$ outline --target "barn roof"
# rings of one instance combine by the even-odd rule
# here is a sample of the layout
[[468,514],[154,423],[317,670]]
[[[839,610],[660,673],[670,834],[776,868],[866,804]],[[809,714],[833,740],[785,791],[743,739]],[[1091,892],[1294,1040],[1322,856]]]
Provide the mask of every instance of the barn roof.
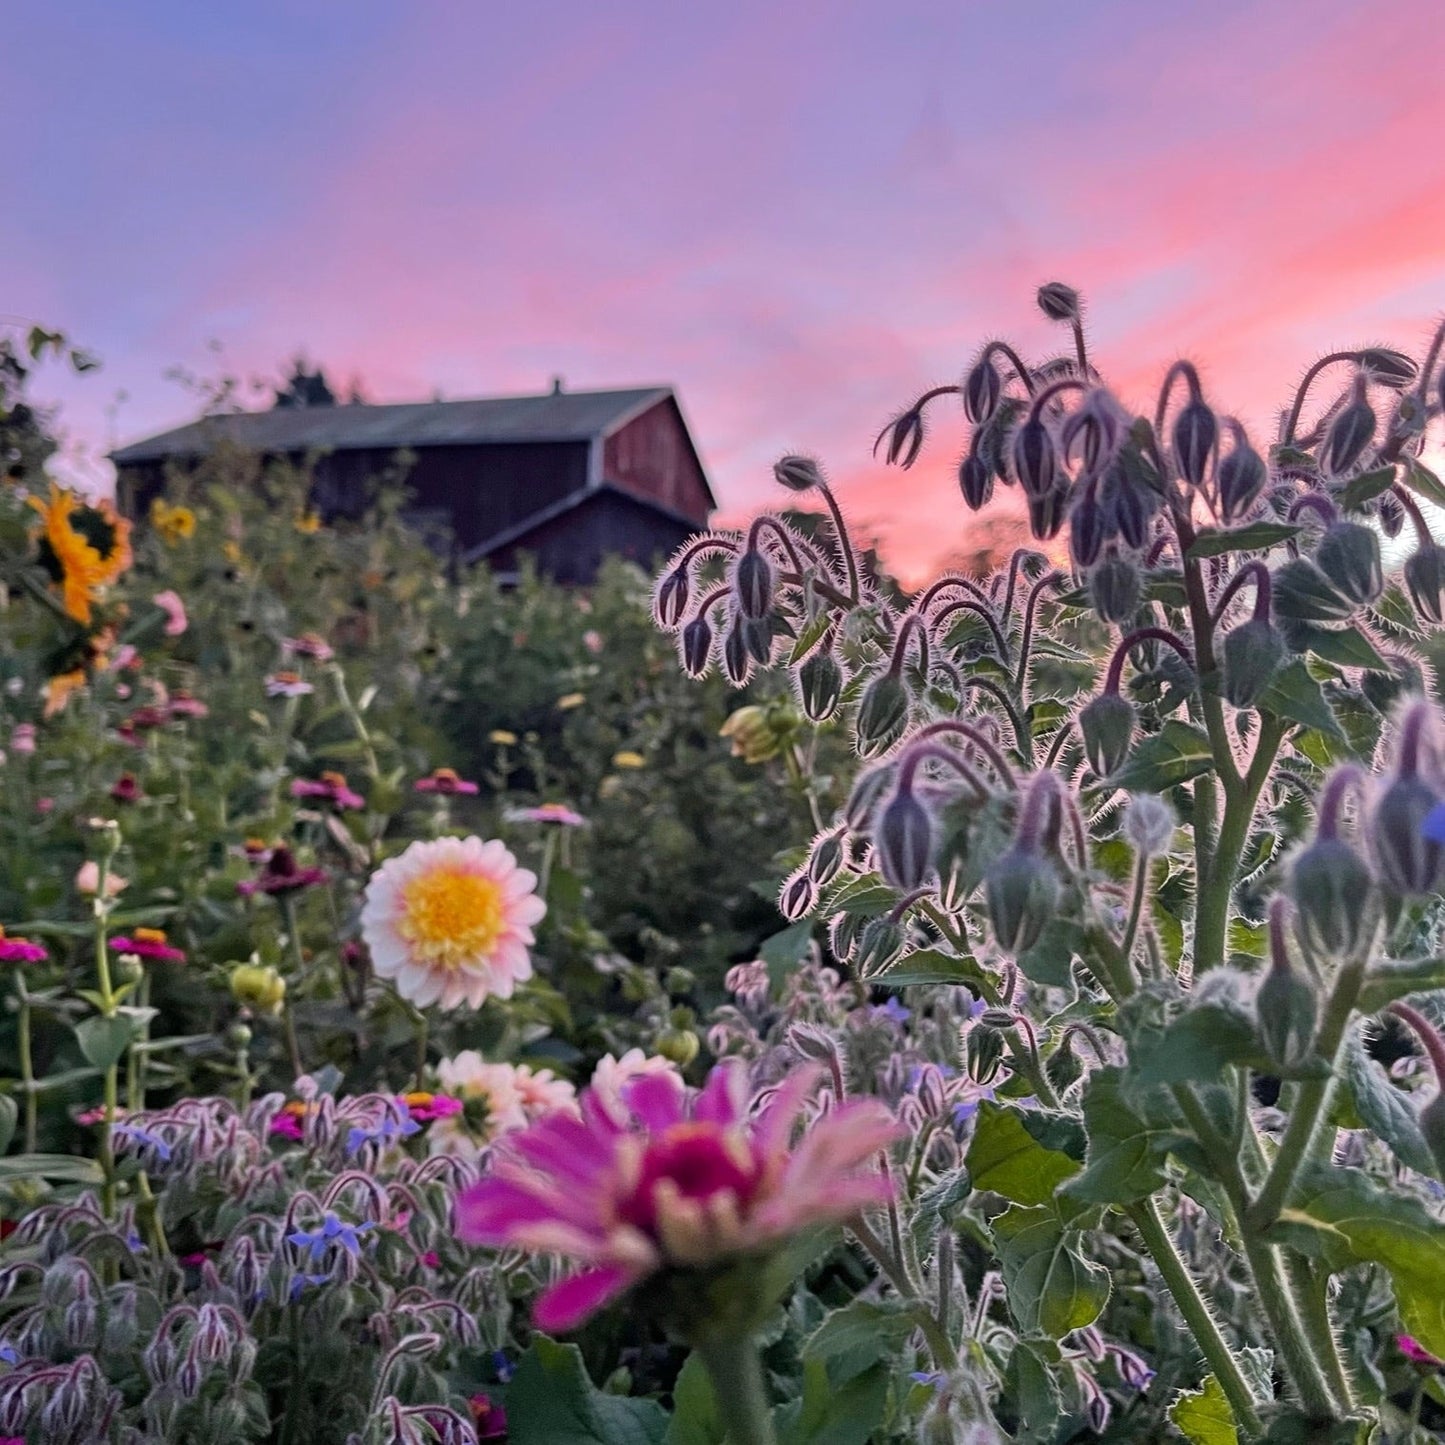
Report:
[[393,405],[344,405],[220,414],[132,443],[110,455],[118,467],[202,455],[223,439],[259,453],[290,454],[321,450],[389,450],[446,445],[578,441],[607,436],[640,413],[674,396],[670,387],[660,386],[617,390],[555,391],[546,394]]

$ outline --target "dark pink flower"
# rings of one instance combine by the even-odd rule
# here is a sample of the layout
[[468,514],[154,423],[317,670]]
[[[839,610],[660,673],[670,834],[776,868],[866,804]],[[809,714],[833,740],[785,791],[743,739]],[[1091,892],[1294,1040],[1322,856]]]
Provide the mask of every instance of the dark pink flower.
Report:
[[483,1392],[469,1397],[468,1403],[478,1440],[483,1442],[505,1440],[508,1432],[507,1416],[504,1408]]
[[183,689],[177,689],[168,701],[169,716],[173,719],[196,719],[208,716],[209,710],[207,705]]
[[47,950],[41,945],[26,938],[7,936],[4,929],[0,926],[0,963],[28,963],[44,961],[48,956]]
[[313,632],[306,632],[295,638],[283,638],[283,647],[288,655],[304,657],[323,663],[331,660],[334,656],[334,651],[330,644],[318,634]]
[[491,1174],[458,1197],[458,1235],[469,1242],[562,1255],[585,1267],[547,1290],[536,1301],[536,1327],[549,1332],[567,1330],[663,1267],[698,1268],[731,1258],[764,1254],[811,1225],[843,1222],[892,1194],[885,1175],[865,1166],[900,1133],[900,1125],[878,1100],[856,1100],[837,1107],[806,1130],[796,1149],[790,1149],[791,1135],[819,1075],[816,1069],[797,1069],[759,1107],[749,1113],[745,1071],[730,1059],[715,1067],[702,1091],[691,1099],[677,1076],[642,1075],[628,1082],[622,1098],[632,1118],[628,1124],[614,1118],[588,1090],[580,1100],[580,1116],[559,1110],[510,1137]]
[[110,940],[110,947],[120,953],[131,954],[148,959],[167,962],[184,962],[187,956],[183,951],[169,944],[165,933],[161,930],[145,928],[134,928],[130,936],[120,936]]
[[451,1117],[462,1112],[465,1105],[461,1099],[452,1096],[424,1091],[414,1091],[399,1096],[412,1120],[418,1123],[427,1123],[438,1119]]
[[139,800],[143,795],[141,787],[133,774],[126,772],[121,775],[112,786],[110,790],[110,795],[117,803],[133,803]]
[[462,794],[475,795],[478,791],[478,783],[460,778],[453,768],[437,768],[428,777],[417,780],[414,784],[414,789],[419,792],[452,795]]
[[269,1134],[295,1142],[301,1142],[304,1137],[304,1126],[306,1118],[316,1111],[316,1105],[300,1101],[289,1101],[272,1119],[269,1126]]
[[1405,1357],[1414,1364],[1431,1369],[1438,1369],[1445,1365],[1442,1361],[1427,1350],[1410,1335],[1400,1334],[1395,1337],[1396,1346]]
[[165,615],[164,632],[166,636],[178,636],[184,634],[188,626],[188,620],[183,599],[174,589],[167,589],[154,595],[151,600]]
[[292,797],[322,799],[340,809],[359,809],[365,807],[365,799],[349,788],[345,774],[333,771],[325,771],[318,780],[296,779],[290,783],[290,792]]
[[261,893],[275,896],[296,891],[324,882],[327,874],[319,867],[300,867],[292,851],[282,844],[270,850],[261,873],[256,878],[242,881],[237,885],[237,891],[246,897]]

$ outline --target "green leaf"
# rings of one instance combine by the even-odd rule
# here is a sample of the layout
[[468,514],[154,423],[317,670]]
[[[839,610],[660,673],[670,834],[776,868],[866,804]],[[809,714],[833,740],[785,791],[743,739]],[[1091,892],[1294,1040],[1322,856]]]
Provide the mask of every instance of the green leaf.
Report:
[[930,1246],[935,1234],[940,1228],[949,1226],[957,1210],[972,1191],[973,1183],[966,1167],[961,1165],[930,1186],[918,1196],[910,1221],[913,1237],[921,1250]]
[[773,1415],[780,1445],[866,1445],[882,1419],[888,1398],[889,1374],[884,1368],[870,1369],[841,1385],[834,1381],[822,1360],[805,1360],[801,1398],[776,1407]]
[[1170,1420],[1192,1445],[1238,1445],[1238,1437],[1233,1416],[1222,1387],[1215,1376],[1209,1375],[1200,1391],[1182,1394],[1168,1412]]
[[1213,769],[1215,762],[1207,735],[1193,726],[1172,719],[1165,722],[1160,732],[1144,739],[1135,749],[1117,777],[1112,780],[1114,787],[1128,791],[1162,792]]
[[16,1101],[9,1094],[0,1094],[0,1155],[7,1150],[15,1134],[18,1118],[18,1107]]
[[1011,1352],[1005,1372],[1006,1388],[1017,1405],[1020,1433],[1013,1437],[1021,1442],[1050,1442],[1054,1440],[1063,1409],[1060,1388],[1050,1361],[1043,1355],[1046,1347],[1035,1341],[1018,1341]]
[[1358,510],[1389,488],[1395,479],[1395,466],[1391,464],[1371,470],[1353,479],[1334,495],[1338,505],[1346,512]]
[[1340,738],[1344,735],[1318,683],[1302,660],[1296,659],[1278,672],[1259,701],[1259,709],[1280,718]]
[[95,1015],[84,1020],[74,1027],[82,1053],[88,1062],[98,1069],[105,1070],[117,1063],[124,1054],[135,1032],[133,1021],[125,1016],[113,1016]]
[[1265,521],[1259,521],[1243,527],[1232,529],[1202,528],[1188,551],[1188,559],[1195,560],[1234,552],[1267,550],[1300,534],[1301,528],[1293,524]]
[[898,893],[883,883],[878,874],[867,874],[847,881],[837,887],[829,897],[823,910],[827,914],[842,912],[852,916],[871,917],[879,915],[891,909],[898,902]]
[[965,1161],[976,1189],[994,1192],[1015,1203],[1025,1205],[1040,1205],[1051,1202],[1058,1187],[1079,1170],[1079,1164],[1064,1153],[1044,1147],[1027,1131],[1016,1110],[988,1101],[981,1104]]
[[821,639],[833,620],[831,612],[823,611],[803,629],[791,651],[787,665],[790,667],[800,663]]
[[830,1362],[846,1362],[848,1379],[899,1352],[917,1328],[916,1320],[906,1302],[894,1296],[882,1303],[858,1298],[830,1314],[803,1345],[803,1356]]
[[539,1334],[519,1362],[507,1394],[510,1445],[663,1445],[667,1432],[667,1415],[655,1401],[609,1395],[597,1389],[588,1375],[578,1346],[560,1344]]
[[1300,1179],[1292,1207],[1284,1211],[1280,1219],[1291,1239],[1301,1230],[1317,1232],[1317,1246],[1333,1244],[1356,1260],[1378,1263],[1390,1274],[1405,1331],[1435,1356],[1445,1355],[1445,1229],[1414,1197],[1377,1185],[1362,1170],[1316,1166]]
[[1370,967],[1359,998],[1358,1007],[1363,1014],[1380,1013],[1389,1003],[1416,993],[1445,988],[1445,956],[1405,960],[1383,960]]
[[1402,476],[1403,483],[1420,496],[1439,506],[1445,507],[1445,485],[1437,475],[1414,458],[1407,458]]
[[1344,1061],[1345,1079],[1361,1122],[1386,1143],[1406,1166],[1432,1177],[1441,1178],[1441,1171],[1421,1131],[1415,1107],[1408,1095],[1395,1087],[1380,1064],[1369,1056],[1356,1032],[1347,1042]]
[[1047,986],[1065,988],[1071,984],[1071,966],[1073,958],[1084,951],[1086,934],[1081,925],[1070,919],[1056,918],[1048,923],[1036,944],[1019,956],[1018,963],[1023,974],[1033,982]]
[[954,985],[976,983],[982,976],[982,970],[974,957],[949,954],[937,949],[922,949],[905,955],[893,966],[869,978],[870,985],[897,988],[908,986],[950,984]]
[[759,949],[759,957],[767,965],[771,984],[775,988],[780,988],[786,979],[798,966],[807,954],[813,931],[813,922],[805,919],[790,926],[764,940]]
[[97,1161],[69,1155],[33,1153],[16,1155],[0,1159],[0,1180],[40,1178],[53,1182],[92,1185],[100,1184],[104,1178]]
[[679,1374],[673,1390],[674,1411],[666,1436],[666,1445],[727,1445],[727,1423],[722,1417],[711,1381],[699,1355],[694,1352],[690,1355]]
[[1390,671],[1390,665],[1377,649],[1369,636],[1357,627],[1348,627],[1335,632],[1308,624],[1298,624],[1296,630],[1298,643],[1303,643],[1303,648],[1325,661],[1339,666],[1386,672]]
[[1097,1319],[1108,1300],[1112,1283],[1105,1267],[1084,1259],[1075,1248],[1081,1233],[1064,1225],[1053,1207],[1013,1208],[993,1221],[993,1231],[1011,1310],[1024,1334],[1042,1334],[1054,1340]]
[[1150,1086],[1188,1082],[1215,1082],[1226,1065],[1262,1060],[1263,1049],[1256,1036],[1254,1022],[1240,1006],[1220,1000],[1186,1008],[1157,1035],[1140,1037],[1135,1046],[1133,1061],[1138,1082]]
[[1161,1187],[1165,1176],[1164,1163],[1172,1142],[1180,1135],[1174,1120],[1160,1109],[1159,1118],[1146,1118],[1125,1096],[1125,1074],[1119,1067],[1094,1070],[1085,1089],[1083,1104],[1088,1146],[1084,1172],[1067,1183],[1066,1194],[1084,1203],[1126,1204],[1145,1197]]

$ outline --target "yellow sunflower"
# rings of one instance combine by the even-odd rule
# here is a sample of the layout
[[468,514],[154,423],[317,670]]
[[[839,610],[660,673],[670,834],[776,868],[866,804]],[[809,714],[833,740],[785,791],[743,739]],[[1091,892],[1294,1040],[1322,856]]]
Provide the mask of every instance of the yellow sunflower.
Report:
[[120,518],[108,498],[88,503],[52,483],[49,502],[31,497],[31,504],[40,514],[44,523],[41,539],[41,560],[60,589],[65,613],[83,626],[91,623],[92,606],[101,590],[115,581],[131,565],[130,521]]
[[163,498],[157,497],[151,502],[150,513],[151,523],[167,544],[172,545],[179,541],[193,536],[196,529],[196,517],[192,510],[183,506],[171,506]]

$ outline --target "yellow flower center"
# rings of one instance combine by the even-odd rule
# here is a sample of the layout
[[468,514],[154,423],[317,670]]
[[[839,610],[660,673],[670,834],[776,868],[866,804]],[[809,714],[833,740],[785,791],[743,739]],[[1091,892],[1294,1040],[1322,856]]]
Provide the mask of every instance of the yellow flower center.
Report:
[[402,912],[396,928],[416,958],[431,966],[454,969],[468,961],[489,954],[505,927],[503,889],[495,880],[471,873],[436,869],[412,880],[402,891]]
[[167,941],[167,934],[162,930],[144,927],[138,927],[132,930],[132,937],[138,941],[163,944]]

